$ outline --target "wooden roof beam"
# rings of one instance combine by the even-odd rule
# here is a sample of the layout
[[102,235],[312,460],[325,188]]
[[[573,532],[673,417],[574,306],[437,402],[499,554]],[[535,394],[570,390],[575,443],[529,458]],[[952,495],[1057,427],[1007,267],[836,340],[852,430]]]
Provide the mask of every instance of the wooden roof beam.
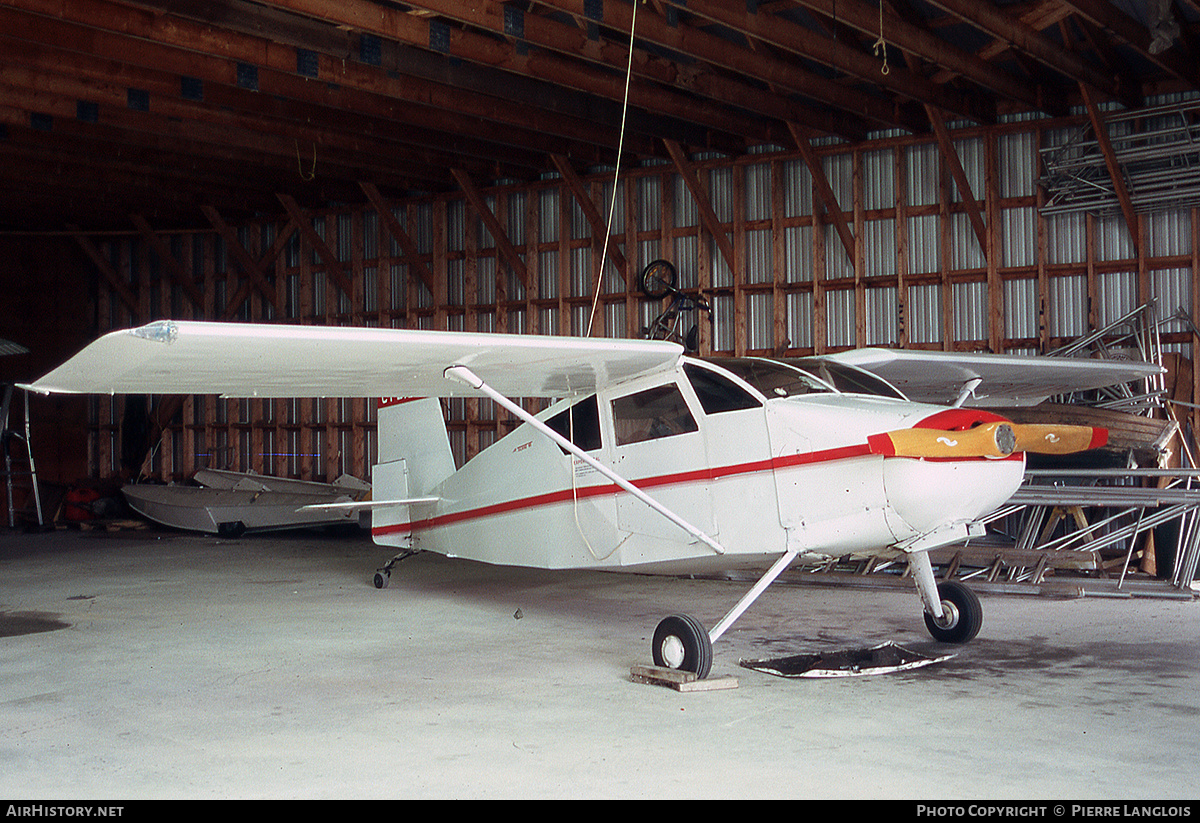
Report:
[[[350,138],[342,134],[343,113],[286,102],[277,98],[215,82],[206,82],[203,100],[190,100],[181,96],[179,75],[164,69],[141,68],[125,65],[101,53],[92,55],[3,38],[6,57],[5,81],[38,91],[39,96],[58,96],[74,121],[77,101],[84,100],[103,106],[103,119],[89,126],[95,131],[119,125],[131,134],[153,133],[167,136],[171,141],[186,140],[195,146],[210,145],[236,146],[259,153],[274,151],[287,165],[295,165],[298,141],[326,147],[323,161],[336,163],[339,152],[346,152],[346,169],[376,168],[380,175],[396,171],[392,158],[400,157],[411,163],[410,180],[428,177],[429,152],[416,152],[396,143],[391,135],[397,131],[393,125],[386,128],[373,119],[369,131],[386,133],[384,137],[357,136]],[[152,105],[149,111],[132,111],[128,104],[128,88],[144,89]],[[105,47],[133,55],[147,45],[118,35]],[[0,32],[20,15],[0,7]],[[53,21],[45,21],[43,28],[52,32],[59,30]],[[144,59],[162,55],[162,50],[153,48]],[[444,188],[450,182],[446,176],[435,181]],[[127,87],[111,81],[120,75]],[[269,116],[247,118],[264,113]]]
[[[713,72],[702,64],[681,66],[636,48],[631,69],[636,79],[629,95],[639,106],[702,122],[714,128],[732,130],[751,139],[776,138],[752,123],[755,118],[729,113],[728,107],[778,120],[792,117],[808,120],[826,132],[849,137],[853,121],[764,92],[753,85]],[[612,99],[624,98],[624,74],[628,64],[628,39],[618,38],[619,42],[593,41],[577,27],[535,14],[521,15],[522,41],[553,53],[615,70],[609,77]],[[803,94],[826,101],[842,98],[835,105],[882,125],[896,125],[895,113],[887,102],[805,72],[792,72],[792,85],[804,88]],[[668,47],[677,47],[686,39],[684,54],[702,53],[707,63],[737,47],[685,26],[673,33],[655,16],[644,12],[639,18],[639,39],[656,40],[654,34],[671,42]],[[504,35],[508,22],[484,8],[451,0],[425,0],[420,5],[436,13]],[[632,15],[628,7],[610,3],[602,6],[606,25],[628,31]],[[571,13],[584,13],[583,3],[549,1]],[[760,64],[757,70],[740,72],[758,77],[757,71],[772,71],[772,67]],[[584,70],[585,83],[595,86],[594,71]],[[555,80],[572,84],[568,74]]]
[[1098,27],[1119,41],[1127,44],[1143,58],[1185,82],[1193,89],[1200,87],[1200,62],[1178,45],[1155,54],[1150,51],[1152,35],[1141,23],[1129,16],[1117,6],[1107,0],[1060,0],[1083,19]]
[[[1040,109],[1041,105],[1036,90],[1027,83],[972,53],[947,42],[926,29],[885,10],[883,17],[886,41],[904,51],[1006,98]],[[797,4],[845,24],[871,37],[878,37],[880,26],[880,7],[858,0],[791,0]]]
[[709,232],[731,271],[737,269],[733,246],[725,229],[712,206],[708,193],[701,184],[695,169],[683,148],[675,141],[664,141],[667,151],[682,179],[696,201],[704,228]]
[[1095,135],[1113,185],[1115,194],[1133,243],[1135,258],[1140,248],[1140,224],[1124,179],[1124,173],[1113,148],[1103,118],[1096,105],[1091,90],[1086,86],[1080,83],[1080,91]]
[[[886,74],[881,71],[881,60],[776,15],[708,0],[665,0],[669,5],[739,32],[748,38],[768,43],[791,54],[813,60],[859,80],[878,85],[912,101],[931,104],[978,122],[994,122],[996,113],[994,102],[989,105],[978,95],[966,95],[934,82],[901,66],[891,66]],[[731,56],[739,51],[725,44],[724,53]],[[754,75],[768,81],[762,73]],[[733,70],[743,70],[736,66],[730,65]]]
[[[489,4],[481,11],[458,2],[413,4],[434,14],[421,16],[363,0],[269,0],[268,5],[426,49],[437,41],[439,51],[448,56],[474,62],[494,69],[543,80],[612,101],[622,101],[624,97],[624,77],[587,70],[573,57],[569,59],[552,53],[522,54],[510,44],[496,39],[495,35],[506,36],[500,5]],[[719,134],[730,134],[731,124],[736,122],[740,132],[749,132],[754,140],[769,141],[773,135],[763,125],[747,119],[732,121],[727,110],[697,104],[696,98],[651,84],[640,84],[635,95],[640,107],[687,122],[699,123]],[[485,35],[465,28],[450,29],[440,17],[471,23],[475,19],[489,32]],[[611,137],[607,144],[614,148],[619,140],[615,130],[607,130],[593,122],[591,126],[595,137],[608,131]],[[627,135],[626,147],[630,147],[645,135]],[[647,143],[646,154],[655,148]]]
[[[429,80],[398,76],[376,67],[319,53],[319,84],[296,73],[296,51],[275,46],[263,37],[220,29],[220,20],[208,25],[169,15],[149,15],[103,0],[74,0],[49,17],[37,12],[43,4],[33,0],[12,0],[0,8],[3,18],[0,33],[62,48],[66,46],[99,59],[122,61],[171,78],[171,96],[179,97],[179,75],[203,80],[206,92],[223,86],[235,95],[238,65],[256,66],[259,82],[258,101],[284,98],[355,116],[370,114],[381,120],[404,125],[380,131],[395,145],[427,134],[413,129],[431,123],[441,130],[470,135],[467,139],[484,141],[496,147],[486,155],[489,162],[520,158],[534,151],[575,151],[577,147],[601,145],[616,147],[616,128],[598,127],[595,121],[540,111],[535,128],[529,126],[529,112],[516,106],[497,106],[495,94],[463,90]],[[435,138],[428,137],[422,146],[425,150],[441,148]],[[128,69],[106,73],[106,81]],[[213,28],[222,31],[220,41],[214,41]],[[425,49],[429,47],[427,23]],[[653,150],[652,144],[638,147]]]
[[466,173],[460,169],[452,169],[451,172],[467,200],[482,220],[496,242],[499,253],[517,275],[523,285],[529,289],[529,277],[527,267],[509,238],[506,230],[500,223],[482,195]]
[[[1066,116],[1069,112],[1069,104],[1063,90],[1074,85],[1063,82],[1058,75],[1051,72],[1023,53],[1012,49],[1011,44],[994,37],[991,42],[975,53],[981,58],[990,62],[1008,51],[1023,70],[1036,84],[1041,103],[1037,108],[1057,116]],[[1059,0],[1041,0],[1019,14],[1018,19],[1039,31],[1056,24],[1060,24],[1063,19],[1070,16],[1070,10],[1062,6]],[[894,7],[905,10],[904,14],[911,20],[917,16],[906,0],[888,0]],[[931,78],[936,82],[948,82],[954,77],[950,72],[939,71]]]
[[1065,50],[1032,27],[992,4],[990,0],[929,0],[932,4],[989,35],[1005,42],[1025,53],[1044,65],[1078,83],[1085,84],[1110,98],[1128,100],[1116,78],[1105,73],[1076,54]]
[[406,262],[417,274],[432,296],[438,294],[433,275],[428,266],[420,259],[421,255],[415,242],[396,218],[391,208],[374,184],[360,181],[360,187],[375,210],[389,233],[401,247],[406,257]]
[[973,192],[972,187],[959,158],[941,113],[931,107],[926,107],[927,113],[937,139],[941,154],[948,166],[965,208],[974,233],[986,258],[989,251],[986,226],[981,207]]
[[[115,127],[77,121],[73,114],[54,115],[43,128],[30,128],[29,113],[0,105],[0,120],[7,132],[7,139],[0,142],[0,153],[12,188],[21,180],[60,199],[65,221],[84,225],[91,231],[103,226],[114,229],[124,225],[125,215],[134,211],[161,224],[170,220],[175,228],[195,227],[198,221],[197,203],[211,203],[243,218],[279,210],[275,198],[262,195],[262,186],[284,184],[283,171],[272,168],[269,159],[245,151],[213,153],[184,135],[185,126],[173,140],[121,130]],[[229,168],[255,168],[254,180],[229,177]],[[85,220],[78,216],[85,209],[103,216],[99,221]],[[0,82],[0,97],[23,101]],[[57,110],[57,103],[45,96],[39,96],[37,102]],[[325,189],[332,198],[341,194],[340,187],[331,184]],[[66,100],[61,105],[74,111],[75,100]],[[4,198],[15,203],[13,191],[5,190]],[[291,174],[295,175],[295,155],[291,155]]]
[[[567,158],[554,154],[551,159],[568,189],[572,193],[592,228],[593,237],[602,237],[608,233],[609,229],[583,183]],[[620,248],[620,240],[607,243],[607,255],[626,282],[630,282],[630,274],[627,270],[627,261]]]
[[[496,83],[496,73],[484,65],[460,60],[448,61],[427,42],[420,47],[392,39],[380,41],[380,69],[413,80],[435,83],[451,89],[502,98],[517,107],[540,110],[546,115],[602,123],[615,123],[621,114],[614,101],[599,101],[588,95],[570,93],[545,81],[510,73],[503,83]],[[209,0],[125,0],[137,6],[214,25],[258,38],[265,31],[270,31],[272,41],[330,56],[352,53],[361,46],[362,33],[345,26],[335,26],[323,20],[242,0],[222,0],[218,21]],[[631,115],[635,132],[681,133],[703,144],[706,135],[688,124],[650,114]],[[569,155],[597,164],[612,158],[600,157],[600,147],[596,146],[588,155],[580,148],[570,148]]]
[[[660,15],[644,9],[634,22],[632,6],[611,2],[598,6],[602,16],[595,22],[625,33],[635,26],[638,40],[661,46],[699,61],[696,65],[675,65],[665,80],[725,104],[751,108],[763,114],[785,120],[800,120],[823,132],[850,137],[838,115],[819,110],[793,111],[781,106],[781,95],[764,95],[760,89],[746,84],[736,87],[707,67],[718,66],[735,74],[755,78],[789,94],[800,95],[846,113],[860,121],[869,121],[878,125],[912,127],[913,123],[889,101],[875,94],[861,91],[844,83],[817,75],[795,62],[776,59],[711,34],[697,26],[682,22],[672,25]],[[585,19],[590,19],[587,0],[543,0],[544,4]],[[635,60],[635,71],[643,71],[661,64],[662,60],[639,53]],[[844,62],[854,64],[864,75],[873,72],[880,80],[877,63],[869,69],[851,55]],[[612,66],[610,54],[616,51],[616,41],[611,48],[597,51],[597,61]],[[558,48],[571,48],[571,41],[563,31]],[[680,3],[691,14],[702,10]],[[714,9],[707,9],[713,15],[724,16]],[[743,25],[737,13],[729,13]]]

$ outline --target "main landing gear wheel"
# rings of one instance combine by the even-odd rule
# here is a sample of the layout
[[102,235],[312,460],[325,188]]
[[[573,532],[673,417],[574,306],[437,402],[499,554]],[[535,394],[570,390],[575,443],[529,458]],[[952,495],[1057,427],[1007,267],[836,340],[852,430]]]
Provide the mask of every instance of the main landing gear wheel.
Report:
[[977,596],[970,588],[956,581],[947,581],[938,585],[938,592],[943,611],[943,620],[936,620],[927,611],[924,615],[926,626],[932,637],[939,642],[960,644],[968,642],[976,636],[982,625],[983,619],[982,608]]
[[672,615],[662,620],[656,628],[653,639],[652,653],[655,666],[691,672],[701,679],[706,678],[711,670],[713,655],[708,633],[699,621],[688,615]]

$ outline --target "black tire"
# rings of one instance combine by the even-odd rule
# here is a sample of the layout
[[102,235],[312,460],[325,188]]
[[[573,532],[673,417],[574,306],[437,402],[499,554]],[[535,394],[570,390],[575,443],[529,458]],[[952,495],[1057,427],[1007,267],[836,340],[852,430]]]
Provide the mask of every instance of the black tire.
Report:
[[713,658],[712,647],[708,634],[701,623],[689,615],[672,615],[662,620],[655,629],[652,651],[655,666],[692,672],[700,679],[706,678],[710,672]]
[[977,595],[968,587],[956,581],[947,581],[938,585],[938,592],[946,619],[941,624],[926,612],[924,617],[927,628],[933,638],[939,642],[959,644],[970,642],[978,633],[983,623],[983,611]]
[[655,260],[648,264],[642,271],[639,281],[640,290],[648,297],[655,299],[660,299],[668,294],[675,285],[677,278],[677,270],[673,264],[665,260]]

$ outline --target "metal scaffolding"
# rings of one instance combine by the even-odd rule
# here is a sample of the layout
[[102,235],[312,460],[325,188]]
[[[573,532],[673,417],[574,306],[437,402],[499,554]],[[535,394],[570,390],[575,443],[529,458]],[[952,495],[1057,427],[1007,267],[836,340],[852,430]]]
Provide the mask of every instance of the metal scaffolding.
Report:
[[[1109,114],[1105,119],[1107,135],[1135,211],[1141,212],[1192,207],[1200,203],[1200,100]],[[1080,212],[1097,214],[1118,213],[1120,208],[1114,185],[1100,144],[1091,128],[1080,127],[1064,144],[1040,149],[1045,171],[1041,183],[1048,193],[1047,203],[1040,211],[1046,215]]]
[[[44,525],[38,482],[30,441],[30,422],[28,393],[24,391],[24,407],[23,430],[10,428],[9,421],[14,389],[13,384],[4,384],[0,390],[0,449],[4,453],[0,465],[0,475],[3,479],[8,516],[8,528],[14,528],[16,524],[16,513],[14,501],[14,478],[21,482],[26,479],[30,486],[30,496],[39,526]],[[14,447],[17,454],[14,462]]]

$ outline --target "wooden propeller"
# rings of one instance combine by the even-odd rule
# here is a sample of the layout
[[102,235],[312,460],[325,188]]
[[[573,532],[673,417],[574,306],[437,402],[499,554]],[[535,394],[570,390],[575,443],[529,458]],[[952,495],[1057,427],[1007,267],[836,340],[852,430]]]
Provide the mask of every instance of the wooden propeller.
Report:
[[1005,421],[996,421],[960,431],[925,428],[904,429],[873,435],[867,439],[871,453],[887,456],[942,459],[979,457],[1002,458],[1017,452],[1048,454],[1067,454],[1100,447],[1107,443],[1107,429],[1086,426],[1039,424],[1016,424]]

